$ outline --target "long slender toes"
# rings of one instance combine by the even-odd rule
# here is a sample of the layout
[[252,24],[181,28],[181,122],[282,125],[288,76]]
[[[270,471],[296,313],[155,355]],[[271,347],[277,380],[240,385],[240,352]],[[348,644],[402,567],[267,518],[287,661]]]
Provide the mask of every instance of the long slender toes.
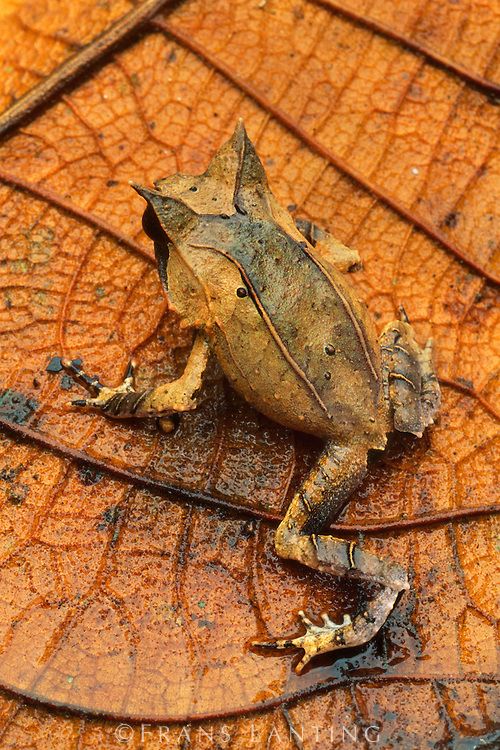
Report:
[[314,623],[306,616],[303,610],[298,610],[298,615],[301,621],[307,629],[315,627]]
[[257,641],[252,641],[251,646],[255,648],[259,648],[271,650],[280,650],[293,648],[294,644],[293,640],[287,639],[274,639],[276,640],[264,641],[265,642]]
[[373,599],[366,604],[365,609],[353,618],[345,612],[340,623],[334,622],[327,613],[321,613],[322,626],[316,625],[303,614],[302,610],[298,613],[305,629],[305,634],[293,638],[275,639],[268,642],[253,642],[252,646],[270,650],[299,649],[304,651],[304,655],[296,666],[295,671],[300,674],[308,663],[315,657],[327,653],[350,648],[359,647],[370,641],[379,631],[386,621],[394,607],[400,592],[388,586]]
[[68,405],[73,406],[82,407],[86,407],[87,405],[87,400],[85,399],[76,399],[69,402],[68,401]]
[[134,378],[136,366],[136,363],[134,359],[131,359],[128,364],[126,372],[125,371],[124,382],[126,382],[132,384]]
[[61,363],[64,369],[70,374],[88,390],[92,393],[98,393],[103,387],[96,375],[92,377],[86,374],[84,370],[75,365],[72,361],[62,358]]

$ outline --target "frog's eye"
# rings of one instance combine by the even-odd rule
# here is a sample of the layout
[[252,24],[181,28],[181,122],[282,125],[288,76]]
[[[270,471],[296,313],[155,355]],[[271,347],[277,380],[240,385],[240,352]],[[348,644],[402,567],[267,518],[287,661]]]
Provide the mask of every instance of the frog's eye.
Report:
[[150,239],[157,241],[165,237],[165,233],[157,216],[153,208],[148,204],[143,215],[142,222],[143,230]]
[[245,298],[248,294],[248,292],[246,288],[244,287],[238,287],[236,291],[237,296],[240,298]]

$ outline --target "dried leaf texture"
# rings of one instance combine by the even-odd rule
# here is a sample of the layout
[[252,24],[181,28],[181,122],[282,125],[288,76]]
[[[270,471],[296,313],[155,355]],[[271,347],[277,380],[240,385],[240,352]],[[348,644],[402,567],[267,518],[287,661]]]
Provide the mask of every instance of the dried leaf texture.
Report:
[[[494,731],[496,660],[494,581],[496,462],[495,376],[498,370],[498,300],[491,279],[498,271],[498,108],[487,92],[381,32],[324,4],[268,0],[267,4],[190,1],[150,23],[147,33],[95,67],[85,81],[74,83],[0,143],[1,301],[0,417],[4,426],[0,457],[0,682],[10,690],[49,703],[115,716],[170,721],[206,720],[199,726],[232,727],[221,747],[248,747],[254,725],[256,747],[296,747],[289,727],[304,725],[303,747],[323,746],[333,722],[332,746],[342,747],[342,722],[381,725],[386,747],[442,746],[471,735],[487,737]],[[148,241],[141,231],[142,202],[128,187],[129,178],[144,183],[175,171],[198,172],[231,131],[238,116],[243,116],[280,200],[298,215],[311,217],[361,252],[365,268],[352,279],[381,327],[403,301],[421,339],[434,336],[445,401],[440,421],[422,440],[394,440],[350,505],[339,526],[354,535],[364,532],[364,546],[408,564],[413,586],[378,639],[360,652],[320,663],[299,679],[292,673],[293,657],[265,658],[247,649],[249,639],[285,631],[297,609],[340,615],[361,593],[276,559],[272,542],[273,522],[283,514],[292,491],[314,460],[319,444],[274,425],[242,404],[224,384],[210,382],[210,400],[171,436],[160,435],[154,424],[115,423],[65,407],[78,388],[45,373],[51,355],[82,356],[88,369],[117,384],[132,353],[138,360],[141,386],[172,378],[182,369],[192,339],[165,305]],[[347,7],[369,21],[376,14],[400,36],[410,36],[494,83],[497,68],[491,8],[475,14],[440,3],[373,6],[362,3]],[[37,747],[114,747],[116,723],[68,717],[5,696],[0,704],[5,747],[30,741]],[[22,3],[6,23],[30,27],[15,53],[5,43],[3,55],[18,66],[11,85],[16,97],[30,87],[33,46],[50,69],[69,53],[59,34],[63,4]],[[128,10],[128,4],[71,3],[72,44],[82,46]],[[140,746],[140,729],[135,727],[130,747]],[[161,746],[160,735],[151,735],[147,746]],[[27,24],[27,16],[51,21]]]
[[55,68],[93,40],[134,7],[128,0],[120,0],[112,2],[89,2],[63,3],[52,0],[44,2],[28,3],[21,0],[11,0],[3,3],[0,12],[0,69],[2,73],[0,84],[0,106],[3,110],[53,72]]

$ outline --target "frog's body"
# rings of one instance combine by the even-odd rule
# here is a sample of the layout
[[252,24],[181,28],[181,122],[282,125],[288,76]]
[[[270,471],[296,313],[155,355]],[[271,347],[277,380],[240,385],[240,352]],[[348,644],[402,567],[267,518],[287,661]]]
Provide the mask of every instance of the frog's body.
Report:
[[201,276],[205,291],[204,322],[201,327],[198,319],[200,310],[186,307],[186,279],[178,273],[174,249],[170,252],[168,278],[169,299],[190,324],[205,331],[226,376],[238,392],[259,411],[286,426],[324,438],[344,438],[362,431],[370,448],[383,448],[385,444],[385,424],[381,431],[377,421],[381,391],[379,345],[365,309],[350,293],[341,275],[334,268],[327,272],[313,255],[308,244],[294,226],[292,237],[274,223],[237,213],[228,218],[201,217],[182,252],[182,265],[192,268],[192,282]]
[[358,301],[342,274],[358,260],[356,254],[310,224],[296,226],[289,213],[280,207],[269,189],[262,165],[240,122],[231,140],[223,146],[202,176],[177,175],[157,182],[155,191],[135,186],[148,203],[143,226],[155,243],[160,275],[171,302],[186,323],[199,332],[184,373],[178,380],[148,391],[134,391],[132,368],[119,388],[107,388],[67,363],[66,365],[96,396],[76,404],[96,407],[114,417],[161,416],[166,430],[172,427],[170,416],[196,407],[209,352],[213,350],[227,378],[244,399],[277,423],[326,439],[325,450],[293,499],[276,536],[277,553],[320,570],[382,583],[384,589],[359,613],[337,625],[324,614],[322,627],[313,624],[301,613],[307,632],[299,638],[262,644],[274,648],[301,647],[305,653],[298,671],[316,654],[366,642],[381,628],[401,591],[409,587],[404,569],[362,551],[353,543],[317,534],[328,520],[336,516],[366,472],[367,451],[385,448],[387,433],[394,429],[421,435],[439,407],[439,388],[432,366],[430,341],[422,352],[405,317],[388,325],[378,340],[365,306]]

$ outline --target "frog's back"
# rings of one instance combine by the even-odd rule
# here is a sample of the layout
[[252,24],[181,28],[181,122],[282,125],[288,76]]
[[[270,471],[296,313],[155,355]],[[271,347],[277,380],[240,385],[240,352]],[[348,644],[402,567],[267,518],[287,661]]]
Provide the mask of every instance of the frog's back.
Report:
[[309,393],[316,411],[320,410],[325,422],[331,423],[331,429],[318,429],[318,433],[347,433],[364,426],[368,432],[376,431],[380,393],[380,365],[375,333],[364,307],[354,296],[339,272],[324,269],[315,258],[307,243],[292,238],[272,221],[253,220],[236,214],[226,220],[227,231],[222,234],[231,238],[229,247],[223,241],[216,244],[239,268],[255,304],[281,353]]

